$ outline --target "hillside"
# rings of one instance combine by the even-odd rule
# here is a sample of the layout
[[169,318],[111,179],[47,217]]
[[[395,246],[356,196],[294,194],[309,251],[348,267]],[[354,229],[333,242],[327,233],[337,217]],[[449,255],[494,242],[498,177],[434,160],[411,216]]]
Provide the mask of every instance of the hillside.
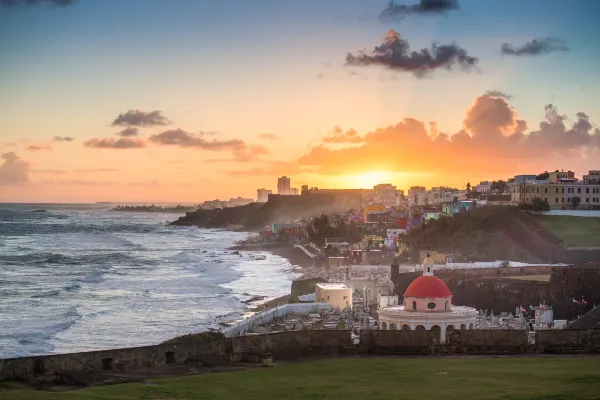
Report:
[[242,206],[211,210],[200,209],[196,211],[186,213],[186,215],[171,223],[172,225],[195,226],[206,228],[225,228],[229,225],[243,225],[244,229],[249,230],[259,229],[274,222],[289,222],[304,218],[316,216],[325,213],[336,211],[337,207],[333,194],[304,194],[300,196],[290,196],[270,195],[267,203],[253,203]]
[[565,242],[539,223],[531,216],[515,207],[499,206],[480,207],[471,213],[463,213],[450,217],[443,217],[438,220],[431,220],[421,227],[410,231],[407,238],[416,250],[430,248],[437,251],[453,254],[456,261],[466,261],[473,260],[482,261],[507,260],[529,262],[558,262],[562,260],[565,248]]
[[580,248],[589,248],[600,247],[600,218],[572,216],[562,216],[536,215],[535,220],[565,241],[567,247]]

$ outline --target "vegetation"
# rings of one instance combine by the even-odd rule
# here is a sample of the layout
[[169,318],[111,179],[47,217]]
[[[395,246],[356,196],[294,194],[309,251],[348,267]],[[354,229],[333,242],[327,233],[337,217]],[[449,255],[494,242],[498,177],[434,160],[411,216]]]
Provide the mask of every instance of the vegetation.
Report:
[[548,171],[544,171],[544,172],[536,176],[536,180],[544,180],[549,179],[549,175]]
[[551,275],[525,275],[521,276],[516,276],[508,277],[506,278],[517,280],[528,281],[545,282],[549,282],[550,280]]
[[545,200],[536,197],[530,202],[532,203],[523,203],[519,204],[519,208],[526,211],[549,211],[550,207],[549,203]]
[[585,217],[563,216],[536,215],[535,219],[545,227],[559,237],[570,247],[600,247],[600,218]]
[[194,334],[189,334],[178,337],[166,341],[162,344],[176,344],[188,342],[206,342],[217,341],[225,339],[225,336],[221,332],[215,331],[208,331]]
[[321,216],[313,218],[308,224],[306,228],[310,241],[320,246],[324,246],[326,238],[338,238],[349,243],[353,243],[358,242],[361,238],[362,232],[358,225],[353,221],[349,223],[340,215],[329,216],[323,213]]
[[152,381],[153,385],[134,383],[91,388],[65,393],[42,392],[23,389],[0,391],[2,400],[62,400],[118,399],[122,400],[145,399],[217,399],[221,400],[248,399],[316,399],[381,400],[410,398],[455,400],[474,399],[535,399],[572,400],[597,399],[600,385],[600,357],[520,358],[372,358],[334,359],[277,365],[273,368],[258,368],[235,372],[186,376]]
[[153,204],[151,205],[118,205],[109,211],[116,211],[139,212],[188,212],[197,210],[199,207],[199,205],[189,206],[180,205],[172,206],[158,206]]

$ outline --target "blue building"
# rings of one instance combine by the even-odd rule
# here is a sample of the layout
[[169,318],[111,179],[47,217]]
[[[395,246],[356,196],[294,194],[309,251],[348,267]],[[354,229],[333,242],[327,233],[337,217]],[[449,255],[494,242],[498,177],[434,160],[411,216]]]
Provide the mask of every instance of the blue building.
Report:
[[459,201],[455,203],[450,203],[443,205],[442,210],[443,210],[443,214],[451,216],[461,212],[469,212],[473,210],[473,201]]

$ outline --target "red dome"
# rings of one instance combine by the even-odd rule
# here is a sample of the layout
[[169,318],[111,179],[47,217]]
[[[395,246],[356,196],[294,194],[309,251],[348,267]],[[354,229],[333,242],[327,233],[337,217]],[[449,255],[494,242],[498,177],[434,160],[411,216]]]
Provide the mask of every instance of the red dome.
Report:
[[442,298],[451,297],[452,295],[446,284],[438,278],[434,276],[421,276],[413,281],[408,287],[404,294],[404,297],[427,298]]

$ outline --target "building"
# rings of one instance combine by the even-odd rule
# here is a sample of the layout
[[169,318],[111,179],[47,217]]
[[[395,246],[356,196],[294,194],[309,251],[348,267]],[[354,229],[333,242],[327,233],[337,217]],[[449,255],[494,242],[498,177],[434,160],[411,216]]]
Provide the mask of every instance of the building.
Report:
[[487,193],[491,192],[492,188],[492,183],[488,181],[483,181],[481,182],[476,187],[476,191],[479,193]]
[[381,204],[367,204],[362,206],[363,216],[365,222],[368,218],[369,213],[387,212],[387,208],[385,205]]
[[273,223],[271,227],[271,233],[274,234],[280,233],[284,233],[289,236],[296,236],[298,229],[298,225],[295,223]]
[[454,202],[443,205],[442,210],[443,214],[451,216],[461,212],[469,212],[473,210],[473,201],[457,201],[459,202]]
[[583,209],[600,208],[600,175],[592,175],[600,171],[590,171],[589,175],[584,175],[583,182],[577,180],[572,171],[566,172],[555,172],[549,173],[549,179],[545,180],[526,180],[521,183],[510,183],[511,204],[516,205],[526,203],[530,203],[536,198],[547,201],[551,208],[559,209],[562,208],[579,208]]
[[374,197],[374,201],[389,207],[396,206],[400,204],[400,197],[396,187],[388,183],[384,184],[375,185],[373,189]]
[[423,202],[424,196],[426,196],[427,192],[426,188],[421,186],[413,186],[409,188],[408,193],[408,202],[409,206],[420,205],[424,204]]
[[600,184],[600,170],[590,170],[588,174],[587,175],[583,175],[583,183],[586,184]]
[[279,178],[278,177],[277,189],[277,193],[280,195],[290,195],[291,193],[291,180],[289,177],[283,176]]
[[325,302],[331,305],[332,309],[337,309],[341,310],[348,309],[352,309],[352,289],[343,283],[316,283],[315,288],[316,302]]
[[268,201],[268,198],[269,194],[272,194],[272,190],[268,190],[264,188],[260,188],[262,189],[257,189],[257,202],[262,203],[264,203]]
[[378,310],[379,320],[379,326],[381,330],[405,330],[430,331],[435,332],[439,342],[445,342],[446,332],[457,329],[464,330],[473,329],[478,314],[476,309],[470,307],[456,306],[452,304],[452,295],[446,284],[433,274],[433,260],[426,258],[423,262],[423,276],[416,279],[409,285],[404,294],[404,299],[401,305],[382,308]]

